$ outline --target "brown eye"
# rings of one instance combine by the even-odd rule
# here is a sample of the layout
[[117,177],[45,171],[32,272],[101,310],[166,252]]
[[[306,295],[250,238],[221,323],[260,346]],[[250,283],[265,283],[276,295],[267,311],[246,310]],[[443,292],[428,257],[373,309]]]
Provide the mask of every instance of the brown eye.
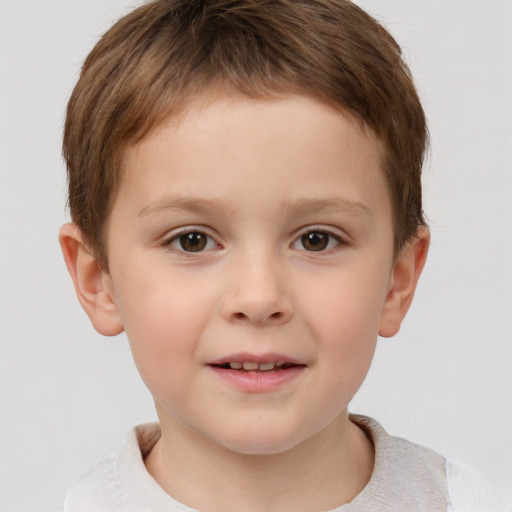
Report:
[[330,235],[328,233],[319,231],[314,231],[302,235],[301,239],[301,243],[304,248],[309,251],[320,251],[324,250],[328,247],[330,239]]
[[221,248],[220,245],[210,236],[201,231],[194,229],[194,227],[190,227],[190,229],[183,228],[177,233],[162,243],[163,247],[172,247],[175,251],[185,253],[199,253]]
[[208,236],[203,233],[199,232],[190,232],[179,236],[173,241],[171,245],[186,252],[199,252],[205,250],[213,242]]

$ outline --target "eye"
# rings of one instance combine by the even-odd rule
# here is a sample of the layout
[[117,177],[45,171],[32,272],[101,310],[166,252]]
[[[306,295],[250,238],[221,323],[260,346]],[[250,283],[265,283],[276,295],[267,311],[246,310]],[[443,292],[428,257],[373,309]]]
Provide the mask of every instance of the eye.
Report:
[[204,233],[197,231],[190,231],[178,235],[170,239],[166,244],[171,246],[181,251],[188,252],[200,252],[215,248],[217,245],[213,239]]
[[339,246],[342,242],[340,238],[326,231],[317,230],[313,230],[303,234],[293,243],[292,247],[296,249],[303,249],[307,251],[312,251],[317,252],[329,250]]

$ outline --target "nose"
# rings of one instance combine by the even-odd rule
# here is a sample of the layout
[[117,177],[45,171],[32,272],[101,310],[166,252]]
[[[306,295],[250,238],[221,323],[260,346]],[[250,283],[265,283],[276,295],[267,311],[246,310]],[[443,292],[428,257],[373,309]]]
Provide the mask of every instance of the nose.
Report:
[[282,266],[273,258],[254,255],[250,258],[242,258],[233,263],[229,271],[230,275],[228,279],[229,284],[222,300],[222,315],[228,322],[235,323],[261,325],[280,325],[288,322],[293,317],[293,309],[288,290],[287,276]]

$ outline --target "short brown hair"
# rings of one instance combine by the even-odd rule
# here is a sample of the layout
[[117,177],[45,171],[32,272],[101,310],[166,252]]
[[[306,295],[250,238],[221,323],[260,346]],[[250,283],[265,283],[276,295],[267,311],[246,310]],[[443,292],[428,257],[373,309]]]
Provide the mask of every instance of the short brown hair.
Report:
[[407,66],[402,59],[400,48],[390,34],[370,16],[348,0],[156,0],[143,5],[118,21],[98,42],[87,58],[68,105],[64,133],[63,152],[67,165],[71,216],[102,267],[108,268],[102,233],[118,187],[122,152],[125,147],[140,140],[169,116],[181,113],[197,95],[219,87],[236,90],[249,97],[263,99],[289,93],[305,94],[356,116],[375,132],[383,147],[383,168],[387,178],[393,206],[395,249],[399,249],[417,233],[418,227],[425,224],[422,211],[421,172],[427,139],[425,116]]

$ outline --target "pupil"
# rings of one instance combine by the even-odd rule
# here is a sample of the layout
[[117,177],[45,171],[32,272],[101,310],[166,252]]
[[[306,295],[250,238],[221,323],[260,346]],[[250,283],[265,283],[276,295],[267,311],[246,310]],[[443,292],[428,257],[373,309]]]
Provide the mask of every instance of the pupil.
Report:
[[305,249],[312,251],[320,251],[326,248],[328,244],[329,239],[329,235],[327,233],[317,232],[313,232],[305,234],[301,237],[301,241]]
[[197,232],[193,232],[180,236],[180,244],[185,251],[190,252],[195,252],[202,251],[206,245],[207,240],[205,235]]

